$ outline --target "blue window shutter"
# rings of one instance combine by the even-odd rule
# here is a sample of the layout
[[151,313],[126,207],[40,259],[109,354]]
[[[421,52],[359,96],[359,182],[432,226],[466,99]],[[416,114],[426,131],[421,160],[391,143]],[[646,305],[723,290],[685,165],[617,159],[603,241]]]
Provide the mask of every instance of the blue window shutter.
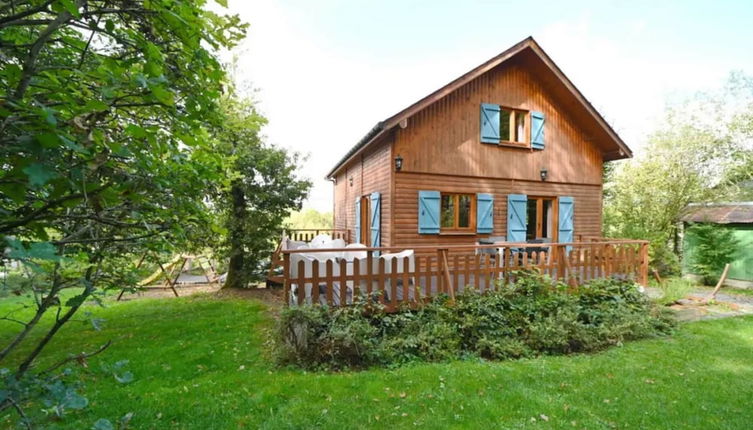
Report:
[[360,198],[356,198],[355,203],[355,221],[354,225],[355,229],[355,243],[361,243],[361,205]]
[[545,117],[543,113],[534,111],[531,114],[531,147],[534,149],[543,150],[545,146]]
[[508,205],[507,210],[508,214],[507,221],[507,240],[511,242],[521,243],[526,241],[527,223],[527,195],[521,194],[510,194],[508,197]]
[[477,233],[493,233],[493,201],[494,199],[492,194],[479,193],[477,196]]
[[418,213],[418,226],[419,234],[438,234],[440,230],[440,206],[441,196],[439,191],[419,191]]
[[371,211],[370,216],[371,222],[370,231],[371,235],[370,238],[371,240],[370,247],[380,247],[381,239],[381,197],[379,192],[373,192],[370,196],[370,209]]
[[483,103],[481,104],[480,121],[480,141],[484,143],[492,143],[499,144],[501,139],[500,132],[500,105]]
[[566,243],[573,242],[574,228],[574,198],[572,197],[563,196],[558,198],[558,241],[561,243]]

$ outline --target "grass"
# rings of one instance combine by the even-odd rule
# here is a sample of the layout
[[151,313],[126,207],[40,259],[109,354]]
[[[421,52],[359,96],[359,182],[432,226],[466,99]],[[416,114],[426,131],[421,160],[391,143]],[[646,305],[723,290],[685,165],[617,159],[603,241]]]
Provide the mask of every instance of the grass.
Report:
[[[91,350],[111,338],[114,345],[103,354],[92,358],[84,371],[85,393],[92,404],[84,411],[71,413],[62,422],[44,422],[44,428],[87,429],[101,416],[114,422],[133,411],[132,428],[175,428],[200,429],[249,428],[272,429],[317,428],[505,428],[517,429],[584,428],[650,428],[685,429],[748,428],[753,419],[749,402],[753,392],[753,317],[735,318],[686,324],[672,337],[635,342],[597,354],[542,358],[505,362],[462,361],[439,364],[418,364],[401,368],[338,373],[308,373],[298,370],[274,368],[266,358],[264,344],[271,320],[263,305],[254,301],[200,297],[110,303],[107,308],[88,308],[107,322],[99,333],[83,323],[67,326],[53,342],[43,362],[52,362],[71,352]],[[123,386],[100,367],[127,358],[136,380]],[[8,341],[12,326],[1,323],[0,340]],[[15,307],[13,299],[0,303],[0,311]],[[10,426],[8,416],[2,416],[0,426]]]

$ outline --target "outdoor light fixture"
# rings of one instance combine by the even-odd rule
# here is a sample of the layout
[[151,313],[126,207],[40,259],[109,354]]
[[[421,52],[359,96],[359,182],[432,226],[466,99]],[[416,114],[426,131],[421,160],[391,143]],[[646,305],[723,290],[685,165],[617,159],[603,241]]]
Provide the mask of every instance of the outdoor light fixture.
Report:
[[403,158],[398,154],[394,161],[395,163],[395,170],[397,171],[401,171],[403,162]]
[[541,168],[540,172],[540,176],[542,181],[546,181],[546,180],[548,176],[548,170],[545,168]]

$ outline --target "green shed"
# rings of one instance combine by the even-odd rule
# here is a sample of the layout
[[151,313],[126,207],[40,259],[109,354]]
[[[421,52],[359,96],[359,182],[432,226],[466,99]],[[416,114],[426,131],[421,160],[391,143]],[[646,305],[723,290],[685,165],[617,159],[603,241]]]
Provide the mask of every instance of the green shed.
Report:
[[[753,202],[737,202],[733,203],[691,203],[685,210],[681,220],[684,228],[693,223],[712,223],[733,230],[740,243],[740,249],[736,260],[731,265],[726,284],[732,286],[753,288]],[[683,240],[683,261],[682,266],[683,274],[693,276],[690,264],[694,248],[693,240],[686,234]]]

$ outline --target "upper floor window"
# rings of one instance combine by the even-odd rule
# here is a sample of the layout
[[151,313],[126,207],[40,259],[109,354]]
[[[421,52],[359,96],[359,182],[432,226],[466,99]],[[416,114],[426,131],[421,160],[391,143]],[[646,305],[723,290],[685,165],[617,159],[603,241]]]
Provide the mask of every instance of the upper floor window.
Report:
[[545,121],[544,114],[540,112],[530,112],[523,110],[505,107],[496,104],[482,103],[481,107],[480,130],[480,142],[526,147],[540,150],[544,149],[544,125]]
[[500,136],[502,143],[507,143],[526,144],[527,142],[525,130],[526,130],[526,122],[527,112],[520,110],[501,108],[500,111]]

